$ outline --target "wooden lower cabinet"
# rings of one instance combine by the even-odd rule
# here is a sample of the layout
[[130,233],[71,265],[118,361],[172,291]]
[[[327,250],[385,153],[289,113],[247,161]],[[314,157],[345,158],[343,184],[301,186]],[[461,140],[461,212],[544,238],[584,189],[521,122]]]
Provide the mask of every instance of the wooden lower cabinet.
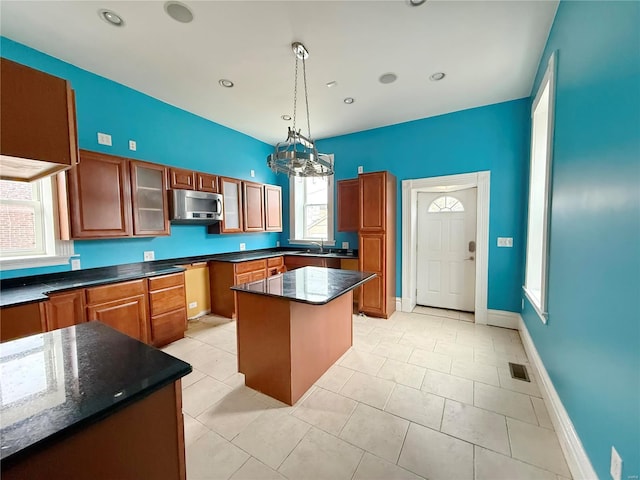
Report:
[[184,337],[184,332],[186,328],[187,317],[185,283],[185,276],[183,272],[150,278],[149,283],[150,342],[157,347],[162,346]]
[[147,279],[141,279],[132,281],[119,283],[86,289],[87,313],[87,321],[95,320],[100,321],[125,334],[149,344],[148,319]]
[[0,310],[0,341],[7,341],[35,334],[42,333],[46,331],[44,308],[44,302],[40,302],[10,307],[5,307]]
[[340,269],[340,259],[336,258],[329,258],[306,256],[289,255],[285,257],[285,265],[287,271],[307,266],[313,266]]
[[85,289],[81,289],[63,293],[51,294],[46,302],[44,302],[45,322],[47,331],[63,328],[75,325],[86,321],[85,304]]
[[211,304],[211,312],[228,318],[235,318],[236,312],[234,293],[230,288],[235,285],[261,280],[265,279],[278,273],[282,273],[285,269],[284,265],[283,256],[265,259],[234,263],[226,262],[218,262],[214,261],[209,263],[210,290]]

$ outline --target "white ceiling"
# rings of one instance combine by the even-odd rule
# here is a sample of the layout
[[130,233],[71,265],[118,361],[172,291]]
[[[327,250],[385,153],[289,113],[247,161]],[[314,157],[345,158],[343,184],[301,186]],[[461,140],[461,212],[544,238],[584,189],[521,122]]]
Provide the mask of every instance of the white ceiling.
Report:
[[[528,96],[559,1],[429,1],[418,7],[410,7],[406,0],[371,1],[185,1],[195,15],[192,24],[179,23],[164,13],[163,2],[151,1],[1,1],[1,35],[271,144],[284,140],[288,123],[279,117],[293,112],[294,55],[289,44],[301,40],[310,52],[307,67],[312,138],[324,138]],[[125,27],[116,28],[99,19],[98,9],[112,9],[126,21]],[[378,82],[379,75],[392,71],[399,77],[395,83],[385,85]],[[220,78],[232,79],[236,87],[229,89],[217,85]],[[431,73],[446,72],[446,78],[439,82],[428,81]],[[304,112],[299,96],[297,127],[306,126],[300,119]],[[352,105],[343,104],[344,97],[356,98]],[[338,85],[330,89],[325,84],[336,80]]]

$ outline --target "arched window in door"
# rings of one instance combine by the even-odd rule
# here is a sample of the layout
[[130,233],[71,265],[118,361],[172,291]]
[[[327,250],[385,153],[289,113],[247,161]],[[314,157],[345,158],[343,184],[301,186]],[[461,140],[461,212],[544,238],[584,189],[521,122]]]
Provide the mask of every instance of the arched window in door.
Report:
[[437,198],[429,205],[428,210],[429,213],[464,212],[464,207],[462,203],[456,198],[452,196],[445,195]]

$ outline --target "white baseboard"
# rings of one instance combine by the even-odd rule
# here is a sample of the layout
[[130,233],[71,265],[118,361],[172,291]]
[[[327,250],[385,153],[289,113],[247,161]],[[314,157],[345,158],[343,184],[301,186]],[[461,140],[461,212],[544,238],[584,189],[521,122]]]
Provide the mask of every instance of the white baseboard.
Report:
[[199,318],[210,313],[212,311],[208,310],[204,310],[206,311],[202,311],[193,316],[189,317],[188,316],[188,320],[194,320]]
[[560,399],[539,355],[525,324],[520,315],[516,314],[518,318],[518,326],[526,353],[538,379],[544,401],[557,434],[570,471],[574,480],[589,480],[598,478],[585,451],[571,420]]
[[395,306],[396,306],[395,310],[398,311],[402,311],[402,299],[399,297],[395,297]]
[[499,310],[495,310],[487,309],[487,325],[495,326],[517,330],[519,327],[520,315],[517,313],[506,311]]

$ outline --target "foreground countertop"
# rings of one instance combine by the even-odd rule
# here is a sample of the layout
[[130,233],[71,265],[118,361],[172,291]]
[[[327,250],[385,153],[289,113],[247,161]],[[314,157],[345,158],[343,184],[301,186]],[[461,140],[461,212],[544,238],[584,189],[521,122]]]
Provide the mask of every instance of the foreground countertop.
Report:
[[6,307],[43,301],[47,300],[49,294],[70,290],[157,276],[180,272],[186,270],[180,265],[187,265],[200,262],[217,261],[235,263],[290,255],[312,257],[346,259],[358,259],[357,251],[334,250],[330,253],[319,254],[317,250],[304,250],[279,247],[266,249],[186,257],[148,262],[144,262],[41,275],[2,280],[0,295],[0,307]]
[[374,278],[377,274],[365,272],[317,267],[303,267],[262,280],[243,284],[231,287],[235,291],[268,296],[281,298],[298,302],[320,305],[327,303]]
[[188,374],[192,369],[190,365],[98,322],[90,322],[4,343],[0,346],[0,358],[2,402],[0,413],[2,419],[1,442],[1,458],[4,466],[53,440],[58,439],[70,432],[99,420],[131,404]]

